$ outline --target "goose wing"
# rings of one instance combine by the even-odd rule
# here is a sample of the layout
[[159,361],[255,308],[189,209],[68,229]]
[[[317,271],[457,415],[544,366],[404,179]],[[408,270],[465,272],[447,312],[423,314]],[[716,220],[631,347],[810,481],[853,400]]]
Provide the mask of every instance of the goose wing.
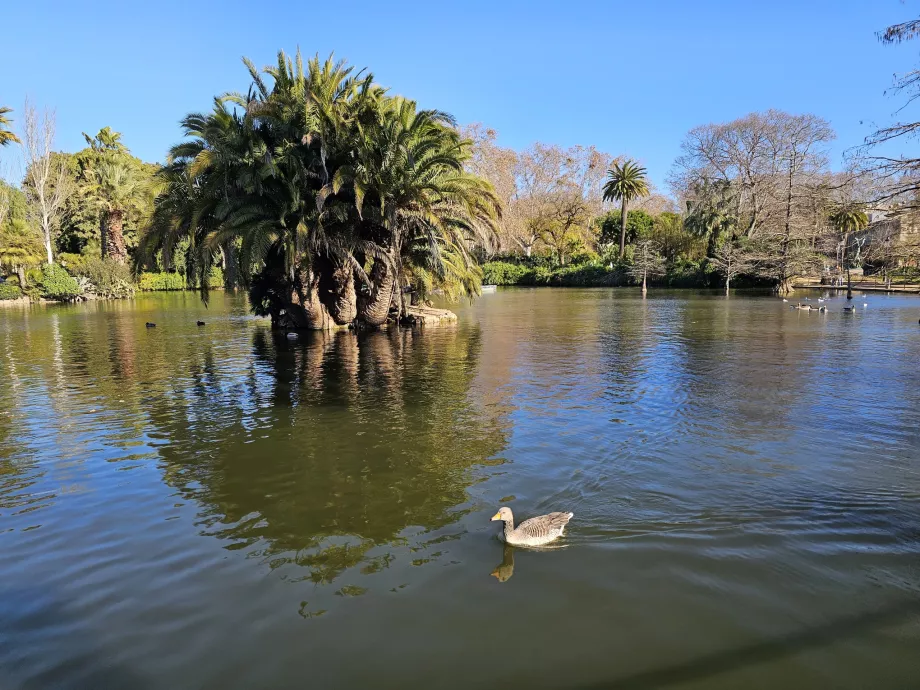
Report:
[[570,512],[555,512],[536,517],[523,521],[514,531],[527,536],[535,538],[544,538],[562,529],[570,521],[574,514]]

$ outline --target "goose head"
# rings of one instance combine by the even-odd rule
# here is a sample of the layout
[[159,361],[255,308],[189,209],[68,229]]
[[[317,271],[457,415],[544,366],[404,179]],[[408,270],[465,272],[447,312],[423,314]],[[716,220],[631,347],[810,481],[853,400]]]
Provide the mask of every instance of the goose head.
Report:
[[498,511],[491,519],[491,521],[500,521],[507,522],[513,519],[512,515],[512,511],[508,507],[502,506]]

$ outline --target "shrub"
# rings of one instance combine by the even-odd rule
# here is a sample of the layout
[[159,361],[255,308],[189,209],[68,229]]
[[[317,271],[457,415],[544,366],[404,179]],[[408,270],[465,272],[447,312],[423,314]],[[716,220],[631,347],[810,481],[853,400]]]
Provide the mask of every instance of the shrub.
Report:
[[92,261],[92,258],[83,254],[63,252],[56,256],[60,264],[67,269],[70,274],[76,276],[87,274],[84,272],[87,262]]
[[87,290],[99,296],[107,298],[131,298],[134,294],[135,290],[130,269],[111,258],[102,259],[98,258],[84,258],[77,273],[88,280],[89,284]]
[[8,282],[6,283],[0,284],[0,300],[10,300],[19,299],[23,294],[19,286]]
[[10,275],[12,276],[7,277],[5,283],[11,285],[19,286],[19,277],[15,275]]
[[79,284],[63,267],[58,264],[47,264],[42,268],[41,285],[41,294],[47,298],[59,300],[70,300],[82,294]]
[[520,284],[521,280],[530,270],[525,266],[499,261],[493,261],[483,265],[483,283],[495,285],[513,285]]
[[43,277],[43,273],[41,268],[31,268],[26,270],[26,280],[29,285],[37,285],[41,283]]
[[146,272],[141,274],[138,288],[142,291],[153,291],[186,290],[186,282],[184,276],[178,273],[167,272],[155,273]]

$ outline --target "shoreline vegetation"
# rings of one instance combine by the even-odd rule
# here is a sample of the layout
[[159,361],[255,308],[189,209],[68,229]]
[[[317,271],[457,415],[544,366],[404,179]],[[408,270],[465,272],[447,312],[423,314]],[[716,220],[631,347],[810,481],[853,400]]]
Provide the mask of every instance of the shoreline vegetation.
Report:
[[[0,301],[130,298],[138,291],[195,289],[206,303],[211,289],[246,290],[253,311],[280,329],[376,328],[388,323],[409,325],[432,320],[431,295],[457,300],[479,296],[483,285],[675,288],[770,288],[783,296],[802,286],[874,285],[889,289],[920,283],[920,159],[873,156],[871,146],[909,135],[917,125],[898,125],[877,131],[840,169],[831,166],[828,146],[836,136],[829,123],[817,115],[769,110],[690,129],[668,176],[669,195],[656,190],[639,161],[586,146],[565,147],[536,143],[521,151],[500,147],[497,133],[479,124],[461,126],[449,115],[388,91],[368,72],[341,62],[281,53],[273,65],[260,69],[246,58],[247,90],[215,96],[210,111],[190,113],[181,121],[181,139],[160,163],[143,162],[131,154],[120,133],[105,125],[76,154],[54,151],[55,113],[25,103],[17,135],[11,108],[0,108],[0,148],[21,145],[27,167],[22,181],[0,183]],[[887,44],[914,38],[917,21],[892,26],[879,38]],[[912,95],[920,83],[907,77],[896,85]]]

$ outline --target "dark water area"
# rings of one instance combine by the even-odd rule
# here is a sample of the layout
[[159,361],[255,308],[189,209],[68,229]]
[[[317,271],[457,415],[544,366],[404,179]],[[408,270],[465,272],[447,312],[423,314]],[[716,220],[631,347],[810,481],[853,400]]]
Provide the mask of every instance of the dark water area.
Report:
[[[192,294],[144,296],[133,302],[0,309],[0,688],[548,688],[920,688],[920,297],[869,294],[854,315],[842,313],[843,298],[832,298],[826,314],[798,312],[774,297],[653,291],[645,301],[634,290],[502,290],[459,308],[458,326],[374,333],[308,334],[292,342],[251,317],[243,299],[217,293],[208,309]],[[558,548],[537,551],[503,547],[490,516],[504,503],[520,517],[567,509],[576,515]]]

